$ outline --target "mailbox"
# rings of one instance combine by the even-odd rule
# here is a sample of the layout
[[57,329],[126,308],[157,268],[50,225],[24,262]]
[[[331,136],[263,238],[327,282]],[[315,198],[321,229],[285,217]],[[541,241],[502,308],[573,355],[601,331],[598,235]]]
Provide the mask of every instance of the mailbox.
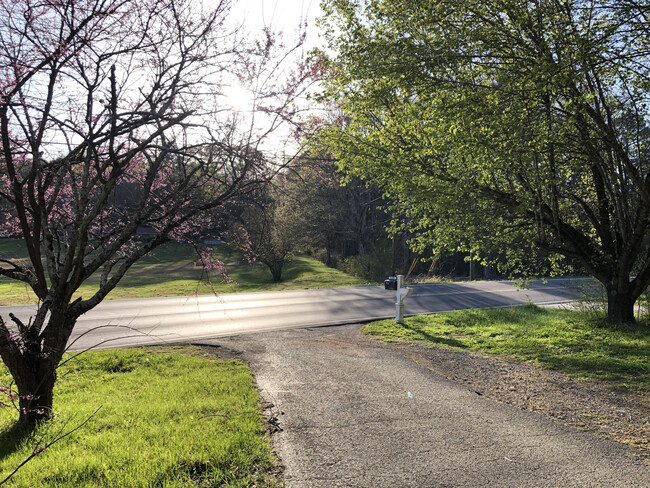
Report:
[[398,281],[396,276],[390,276],[389,278],[384,281],[386,291],[387,290],[397,290],[398,285]]

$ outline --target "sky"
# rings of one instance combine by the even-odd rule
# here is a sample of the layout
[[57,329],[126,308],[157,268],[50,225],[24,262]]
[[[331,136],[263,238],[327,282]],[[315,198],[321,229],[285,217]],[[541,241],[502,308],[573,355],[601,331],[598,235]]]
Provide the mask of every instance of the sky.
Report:
[[[238,24],[241,24],[244,29],[254,35],[265,27],[269,27],[272,31],[282,33],[284,44],[291,47],[298,38],[301,21],[307,20],[307,36],[302,51],[303,56],[312,48],[324,45],[323,40],[319,38],[316,20],[322,13],[320,6],[320,0],[232,0],[232,8],[231,13]],[[228,99],[232,109],[243,114],[249,111],[252,103],[250,92],[243,87],[235,85],[224,89],[224,94]],[[262,147],[266,149],[294,146],[292,142],[287,144],[287,132],[281,129],[273,136],[269,137]],[[303,96],[295,101],[300,105],[307,103]],[[259,114],[256,119],[261,120]],[[286,130],[290,130],[287,125]]]
[[320,0],[233,0],[233,12],[240,16],[248,30],[260,29],[266,26],[274,30],[283,32],[286,42],[295,39],[299,25],[302,19],[307,19],[308,27],[306,44],[309,49],[320,44],[317,28],[315,22],[317,17],[321,15]]

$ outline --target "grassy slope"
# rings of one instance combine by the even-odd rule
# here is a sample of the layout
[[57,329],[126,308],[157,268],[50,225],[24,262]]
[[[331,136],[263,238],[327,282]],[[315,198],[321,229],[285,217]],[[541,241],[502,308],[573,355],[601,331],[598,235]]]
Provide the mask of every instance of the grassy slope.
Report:
[[562,310],[549,310],[530,305],[508,309],[492,309],[466,310],[449,313],[406,318],[404,325],[388,320],[368,324],[364,329],[366,334],[379,336],[388,341],[417,341],[430,346],[467,349],[508,356],[535,362],[546,368],[585,378],[595,378],[610,382],[614,385],[636,391],[650,392],[650,328],[642,324],[614,326],[587,314]]
[[[226,271],[234,283],[224,283],[221,276],[206,276],[201,267],[196,265],[197,258],[193,248],[189,245],[171,243],[157,249],[132,266],[116,289],[109,294],[108,299],[219,293],[330,287],[341,286],[353,286],[365,284],[359,280],[327,266],[314,259],[303,257],[295,257],[285,268],[282,282],[274,283],[266,266],[260,263],[251,264],[243,263],[239,255],[226,246],[216,246],[215,255],[226,263]],[[0,305],[34,303],[35,297],[24,284],[11,280],[0,278]],[[15,239],[0,239],[0,259],[22,257],[26,256],[22,241]],[[80,288],[79,295],[88,296],[96,289],[99,277],[96,275]]]
[[[24,487],[45,486],[150,487],[223,486],[276,486],[277,482],[267,474],[274,461],[259,411],[259,400],[250,370],[241,363],[206,359],[206,354],[196,348],[168,348],[164,350],[138,349],[89,352],[63,366],[55,392],[55,420],[38,434],[50,438],[59,429],[69,430],[80,423],[101,406],[99,412],[83,427],[26,464],[8,486]],[[17,415],[14,410],[0,409],[0,481],[32,451],[33,439],[24,440],[15,451],[16,439],[9,427]],[[7,384],[7,372],[0,362],[0,384]]]

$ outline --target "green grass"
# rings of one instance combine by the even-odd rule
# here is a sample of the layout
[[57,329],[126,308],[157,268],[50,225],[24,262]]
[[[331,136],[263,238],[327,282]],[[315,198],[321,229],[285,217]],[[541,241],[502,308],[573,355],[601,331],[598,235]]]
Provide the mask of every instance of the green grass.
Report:
[[[84,421],[100,406],[98,413],[85,425],[26,464],[7,485],[13,487],[137,487],[278,486],[278,482],[268,474],[274,463],[269,440],[264,428],[259,410],[259,399],[250,370],[244,364],[210,359],[198,348],[168,348],[164,349],[137,349],[88,352],[63,366],[55,390],[55,418],[32,437],[22,440],[11,427],[17,415],[14,410],[0,409],[0,481],[29,455],[38,436],[50,437],[68,421],[68,430]],[[0,384],[8,384],[8,373],[0,363]]]
[[643,324],[611,325],[602,320],[594,320],[593,315],[565,310],[545,309],[532,305],[513,308],[468,310],[432,315],[408,317],[403,326],[393,320],[387,320],[371,323],[364,327],[365,334],[381,337],[385,341],[409,342],[413,341],[431,346],[471,350],[511,357],[537,363],[543,367],[579,377],[597,379],[609,382],[613,385],[633,391],[650,392],[650,328]]
[[[293,258],[283,271],[283,282],[274,283],[267,267],[261,263],[248,264],[243,262],[240,255],[228,246],[216,246],[214,250],[216,257],[226,263],[226,272],[235,283],[224,283],[222,277],[213,275],[206,276],[197,261],[197,257],[192,246],[186,244],[170,243],[160,247],[134,264],[116,288],[108,295],[108,299],[185,295],[295,289],[361,285],[366,283],[335,269],[329,268],[317,260],[311,258],[299,256]],[[25,284],[4,278],[0,278],[0,305],[35,303],[35,297]],[[26,254],[22,241],[17,239],[1,239],[0,244],[0,259],[15,258],[25,258]],[[99,274],[95,274],[81,287],[77,296],[89,296],[98,288]]]

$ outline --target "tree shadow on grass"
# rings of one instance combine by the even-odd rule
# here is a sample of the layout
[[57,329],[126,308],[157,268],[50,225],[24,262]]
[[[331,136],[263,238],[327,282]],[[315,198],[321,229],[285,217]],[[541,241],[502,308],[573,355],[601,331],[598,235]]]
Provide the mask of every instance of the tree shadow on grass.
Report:
[[595,378],[604,381],[611,382],[632,381],[640,384],[644,383],[648,373],[648,369],[639,365],[638,361],[629,361],[622,357],[609,357],[605,356],[593,357],[580,357],[549,355],[542,354],[537,357],[538,362],[547,368],[565,373]]
[[441,344],[449,346],[458,348],[467,349],[467,346],[462,342],[458,340],[449,337],[434,335],[427,332],[419,328],[413,327],[407,323],[403,323],[402,327],[410,331],[412,335],[411,337],[415,339],[437,344]]
[[5,430],[0,432],[0,461],[4,460],[22,447],[26,441],[33,437],[34,430],[23,424],[16,421],[15,423]]

